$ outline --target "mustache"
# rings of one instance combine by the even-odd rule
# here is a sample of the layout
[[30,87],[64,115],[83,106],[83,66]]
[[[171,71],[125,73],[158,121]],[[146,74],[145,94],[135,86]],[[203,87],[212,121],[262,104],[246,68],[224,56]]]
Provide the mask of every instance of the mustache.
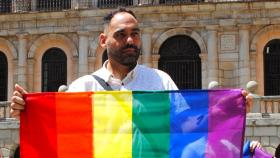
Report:
[[132,48],[137,49],[135,50],[140,50],[140,48],[139,48],[135,45],[131,44],[127,44],[127,45],[123,47],[123,49]]

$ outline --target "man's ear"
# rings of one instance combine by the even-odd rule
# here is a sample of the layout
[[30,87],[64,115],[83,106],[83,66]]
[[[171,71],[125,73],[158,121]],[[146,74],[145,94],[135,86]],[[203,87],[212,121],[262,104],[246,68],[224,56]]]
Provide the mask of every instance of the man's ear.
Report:
[[102,32],[99,36],[99,41],[100,45],[102,48],[106,48],[106,40],[107,38],[105,34],[103,33]]

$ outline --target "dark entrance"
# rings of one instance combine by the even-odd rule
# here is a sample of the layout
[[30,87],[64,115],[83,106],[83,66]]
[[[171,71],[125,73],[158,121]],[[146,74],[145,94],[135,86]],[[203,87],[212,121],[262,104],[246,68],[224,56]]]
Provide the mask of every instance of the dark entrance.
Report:
[[280,95],[280,39],[276,39],[269,41],[264,48],[264,95]]
[[201,60],[199,56],[200,52],[200,49],[196,41],[189,37],[185,35],[178,35],[170,38],[165,41],[160,49],[159,69],[160,69],[168,73],[172,78],[180,90],[181,89],[201,89],[202,85],[201,76]]
[[0,52],[0,101],[7,101],[7,93],[8,77],[8,64],[6,55],[2,52]]
[[48,50],[47,50],[42,59],[42,91],[45,92],[54,92],[58,90],[59,86],[68,84],[67,83],[67,58],[65,54],[61,49],[57,48],[52,48]]

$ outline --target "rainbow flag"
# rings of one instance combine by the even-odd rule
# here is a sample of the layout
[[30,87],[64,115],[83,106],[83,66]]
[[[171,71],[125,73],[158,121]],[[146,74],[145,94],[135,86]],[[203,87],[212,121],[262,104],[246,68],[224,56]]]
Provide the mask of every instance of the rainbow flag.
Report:
[[69,93],[40,93],[28,94],[25,96],[26,106],[25,110],[21,113],[20,132],[20,158],[27,158],[131,158],[168,158],[238,158],[242,157],[242,150],[245,120],[245,101],[240,89],[233,89],[229,90],[208,90],[186,91],[157,91],[153,92],[149,91],[145,92],[141,91],[113,91],[91,92]]

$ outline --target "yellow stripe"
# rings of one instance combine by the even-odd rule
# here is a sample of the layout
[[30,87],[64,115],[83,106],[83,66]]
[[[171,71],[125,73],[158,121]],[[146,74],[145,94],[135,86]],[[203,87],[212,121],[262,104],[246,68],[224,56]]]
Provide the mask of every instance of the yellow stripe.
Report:
[[94,92],[93,99],[94,137],[94,158],[128,158],[132,157],[132,91],[125,91],[120,92],[120,91],[109,92],[105,91],[106,92]]

